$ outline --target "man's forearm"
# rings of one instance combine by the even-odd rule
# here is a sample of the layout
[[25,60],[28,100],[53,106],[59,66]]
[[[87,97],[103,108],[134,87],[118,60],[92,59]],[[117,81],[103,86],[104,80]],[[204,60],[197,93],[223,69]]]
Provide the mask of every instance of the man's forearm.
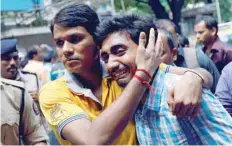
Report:
[[137,107],[146,89],[144,85],[141,85],[140,81],[136,80],[138,79],[133,78],[132,80],[125,89],[121,95],[116,101],[93,122],[90,129],[91,129],[91,135],[96,138],[95,136],[98,135],[101,140],[100,144],[101,143],[109,144],[115,140],[120,134],[124,129],[128,123],[132,118]]
[[[128,123],[132,118],[139,103],[142,98],[146,88],[138,79],[134,78],[129,82],[129,83],[120,96],[115,100],[113,104],[102,112],[95,120],[90,123],[89,121],[82,121],[82,123],[77,123],[75,124],[77,125],[72,125],[72,131],[71,129],[72,134],[70,134],[70,132],[63,130],[63,136],[69,141],[73,144],[112,144],[112,143],[121,133],[124,130]],[[78,132],[83,136],[76,136]],[[78,125],[82,125],[83,126],[79,128],[78,129]],[[141,74],[137,73],[136,72],[137,75],[142,76]],[[76,126],[77,128],[73,129],[73,126]],[[145,76],[144,74],[142,78],[146,77]]]
[[194,68],[196,69],[191,69],[200,75],[203,79],[204,80],[203,87],[210,89],[211,89],[211,88],[213,85],[213,78],[211,74],[206,70],[202,68]]
[[182,75],[187,71],[193,71],[193,73],[195,72],[197,74],[203,79],[203,87],[210,89],[212,87],[213,83],[213,78],[211,74],[206,70],[202,68],[198,68],[192,69],[180,67],[172,66],[170,68],[170,72],[174,74],[181,75]]

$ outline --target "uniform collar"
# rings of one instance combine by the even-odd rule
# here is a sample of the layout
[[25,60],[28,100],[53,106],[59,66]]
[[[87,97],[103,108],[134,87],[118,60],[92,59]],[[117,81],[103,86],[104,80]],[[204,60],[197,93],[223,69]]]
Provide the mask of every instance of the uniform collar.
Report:
[[[1,77],[0,80],[4,85],[4,83],[7,84],[12,85],[18,87],[24,88],[24,83],[20,81],[13,80],[9,79],[6,79]],[[1,85],[2,85],[2,84],[1,83]]]
[[[67,71],[65,73],[65,79],[69,89],[73,92],[78,95],[85,95],[83,96],[88,97],[97,102],[101,104],[101,103],[93,93],[90,89],[86,88],[84,88],[82,84],[78,79],[78,78],[75,77],[74,74]],[[103,62],[101,62],[102,73],[102,77],[105,78],[110,76],[105,72],[104,68],[105,66]]]
[[25,82],[26,80],[23,76],[21,71],[18,69],[18,73],[15,80],[17,81],[21,81]]

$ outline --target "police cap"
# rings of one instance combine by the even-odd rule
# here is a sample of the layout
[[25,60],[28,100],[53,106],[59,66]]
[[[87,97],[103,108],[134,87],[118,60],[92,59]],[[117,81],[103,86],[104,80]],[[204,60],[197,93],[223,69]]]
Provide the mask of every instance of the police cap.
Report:
[[1,55],[4,54],[12,52],[17,51],[16,44],[17,44],[17,40],[14,38],[10,38],[12,39],[1,39],[1,45],[0,52],[1,50]]

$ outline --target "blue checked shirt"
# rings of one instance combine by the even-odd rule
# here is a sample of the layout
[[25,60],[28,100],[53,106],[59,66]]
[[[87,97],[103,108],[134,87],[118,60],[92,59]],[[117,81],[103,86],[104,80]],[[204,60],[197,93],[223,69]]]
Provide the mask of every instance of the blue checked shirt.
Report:
[[219,101],[209,90],[203,89],[202,97],[201,102],[201,107],[195,119],[193,120],[181,118],[178,118],[170,113],[169,107],[167,103],[168,93],[168,86],[173,85],[177,79],[180,77],[178,76],[167,72],[168,66],[163,69],[159,69],[154,80],[152,86],[155,91],[154,96],[148,95],[144,104],[139,105],[135,115],[136,130],[139,143],[142,145],[185,145],[202,144],[206,145],[225,144],[232,144],[232,119],[223,107]]

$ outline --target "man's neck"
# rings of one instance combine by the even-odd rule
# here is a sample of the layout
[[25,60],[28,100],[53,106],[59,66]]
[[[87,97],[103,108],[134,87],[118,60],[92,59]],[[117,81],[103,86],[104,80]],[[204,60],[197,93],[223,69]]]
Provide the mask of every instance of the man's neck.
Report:
[[218,37],[217,36],[213,38],[209,43],[205,45],[206,49],[206,52],[210,53],[211,49],[212,49],[213,45],[217,39]]
[[102,69],[100,63],[100,62],[96,64],[91,68],[91,70],[89,72],[81,74],[74,74],[77,79],[81,82],[84,88],[86,88],[90,89],[97,99],[101,102],[102,98],[102,90],[101,86],[102,80],[102,73],[103,75]]
[[74,74],[77,79],[81,82],[84,87],[92,90],[93,91],[97,89],[101,86],[102,76],[102,70],[100,64],[100,62],[94,65],[93,66],[88,72],[78,74]]

